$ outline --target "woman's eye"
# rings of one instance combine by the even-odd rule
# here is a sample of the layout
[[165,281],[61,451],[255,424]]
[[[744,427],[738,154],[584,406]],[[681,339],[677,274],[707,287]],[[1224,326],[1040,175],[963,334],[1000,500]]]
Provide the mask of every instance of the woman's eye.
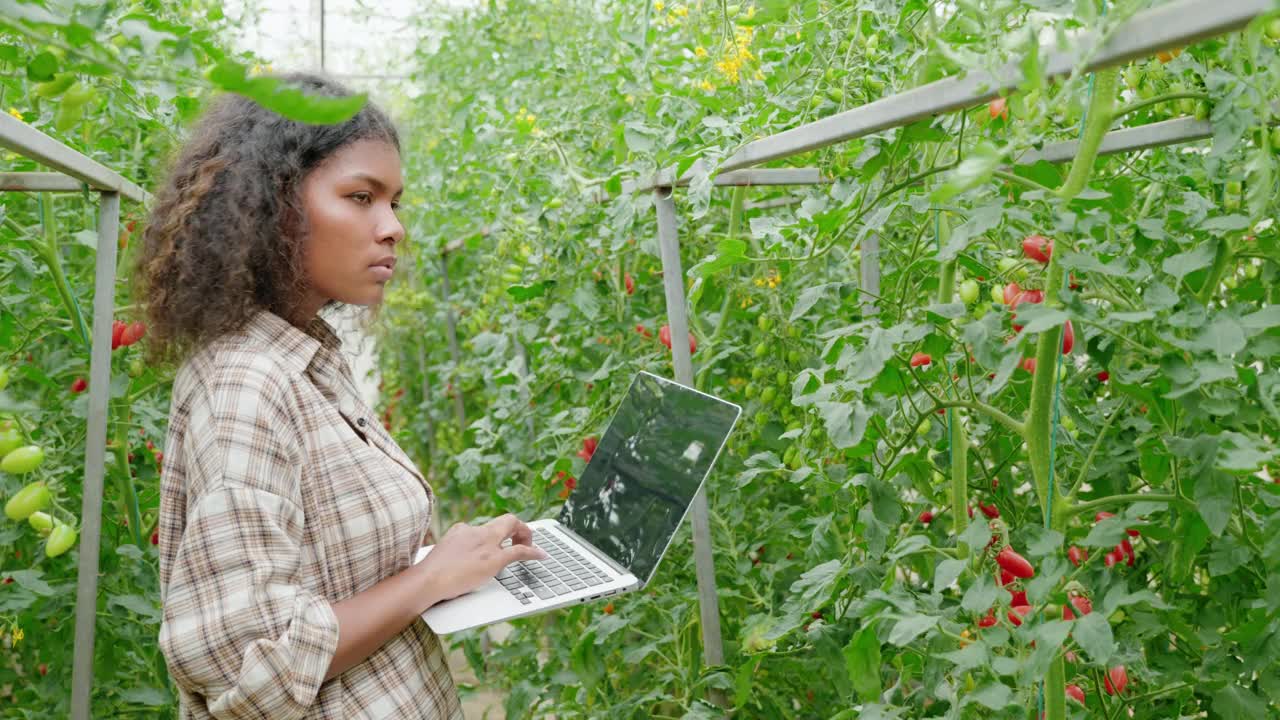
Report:
[[399,211],[401,204],[398,202],[393,202],[391,205],[393,211]]
[[372,196],[367,193],[357,193],[351,196],[353,198],[358,202],[362,204],[370,204],[372,200]]

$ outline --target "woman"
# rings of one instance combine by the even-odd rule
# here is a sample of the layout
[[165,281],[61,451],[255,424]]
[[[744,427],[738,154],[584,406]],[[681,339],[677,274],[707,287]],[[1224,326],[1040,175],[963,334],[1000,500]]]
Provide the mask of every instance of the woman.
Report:
[[[531,545],[530,529],[511,514],[479,526],[454,525],[424,562],[413,565],[415,553],[426,540],[434,504],[432,489],[361,399],[333,329],[318,313],[343,304],[377,308],[395,265],[395,251],[405,233],[396,211],[402,186],[398,134],[385,115],[371,104],[340,125],[311,125],[290,121],[242,97],[227,95],[215,99],[178,154],[156,199],[135,269],[135,297],[144,299],[152,361],[177,365],[162,474],[159,531],[162,622],[159,641],[179,693],[182,718],[461,718],[460,704],[439,640],[418,616],[435,603],[473,590],[511,562],[546,557]],[[280,78],[312,95],[344,96],[348,91],[323,77],[293,73]]]

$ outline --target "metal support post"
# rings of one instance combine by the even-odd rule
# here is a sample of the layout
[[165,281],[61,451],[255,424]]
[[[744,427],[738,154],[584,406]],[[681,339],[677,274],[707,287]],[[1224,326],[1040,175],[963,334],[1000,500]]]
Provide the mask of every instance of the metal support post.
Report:
[[869,232],[863,240],[860,249],[860,290],[863,319],[876,315],[878,311],[876,301],[880,294],[880,249],[878,232]]
[[81,514],[82,522],[78,569],[71,713],[72,720],[89,720],[92,685],[100,542],[111,361],[111,337],[114,306],[114,283],[119,226],[120,194],[104,191],[101,195],[95,277],[86,448]]
[[[654,192],[668,322],[671,330],[673,366],[677,382],[693,388],[694,382],[688,338],[688,326],[683,272],[681,262],[676,213],[671,188],[659,188]],[[705,664],[709,666],[720,665],[724,662],[708,505],[705,485],[695,497],[691,511],[693,538]],[[712,701],[723,707],[728,703],[721,691],[711,690]]]

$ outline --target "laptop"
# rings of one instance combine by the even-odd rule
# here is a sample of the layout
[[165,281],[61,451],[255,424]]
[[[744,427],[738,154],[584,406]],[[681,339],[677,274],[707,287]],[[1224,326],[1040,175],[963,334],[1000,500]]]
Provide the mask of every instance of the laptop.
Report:
[[[642,589],[649,581],[712,468],[741,412],[739,406],[644,371],[638,373],[599,441],[595,451],[557,517],[529,521],[534,544],[551,555],[547,560],[512,563],[489,581],[470,593],[436,604],[421,615],[436,634],[451,633]],[[424,559],[435,546],[422,547],[414,562]]]

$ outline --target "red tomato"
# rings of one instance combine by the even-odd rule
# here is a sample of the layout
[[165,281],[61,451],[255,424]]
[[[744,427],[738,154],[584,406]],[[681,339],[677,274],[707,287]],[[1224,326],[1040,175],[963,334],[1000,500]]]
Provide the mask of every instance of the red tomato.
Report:
[[1009,112],[1007,104],[1007,99],[1002,97],[991,100],[989,104],[989,114],[992,119],[999,117],[1007,121],[1009,116]]
[[128,325],[122,332],[120,341],[121,345],[126,347],[135,343],[145,335],[145,324],[141,322],[135,322]]
[[1107,553],[1104,558],[1104,565],[1109,568],[1115,565],[1121,559],[1116,552],[1112,551]]
[[1020,366],[1030,374],[1034,374],[1036,369],[1036,359],[1029,357],[1022,360]]
[[1127,671],[1123,665],[1119,665],[1109,669],[1104,680],[1104,688],[1108,695],[1123,694],[1128,682]]
[[923,524],[927,524],[931,523],[934,518],[934,515],[931,511],[927,510],[921,512],[919,516],[919,521]]
[[1097,379],[1102,383],[1106,383],[1109,379],[1109,371],[1104,370],[1097,373]]
[[1003,291],[1003,300],[1004,304],[1008,305],[1012,304],[1017,296],[1022,292],[1019,286],[1016,282],[1011,282],[1006,284]]
[[120,321],[117,320],[112,322],[112,351],[120,347],[122,334],[127,325]]
[[1022,625],[1022,617],[1029,615],[1032,609],[1030,606],[1024,605],[1012,607],[1012,610],[1008,613],[1008,617],[1011,623],[1016,627]]
[[632,295],[635,291],[635,285],[634,281],[632,277],[629,273],[624,273],[624,282],[627,295]]
[[641,335],[647,338],[652,337],[652,333],[642,324],[637,324],[635,328],[636,332]]
[[911,355],[910,362],[911,367],[918,367],[931,364],[932,360],[930,355],[922,352],[918,352]]
[[987,505],[979,503],[979,508],[985,516],[991,519],[1000,518],[1000,511],[994,503]]
[[1035,571],[1031,564],[1010,546],[1006,546],[996,557],[997,564],[1003,569],[1015,577],[1026,579],[1035,576]]
[[1023,253],[1026,258],[1041,263],[1048,263],[1053,251],[1053,241],[1038,234],[1034,234],[1025,238],[1022,242]]
[[599,441],[594,437],[588,437],[583,440],[583,447],[576,455],[588,463],[590,461],[597,447]]
[[88,385],[87,381],[82,378],[77,378],[72,384],[70,389],[73,394],[78,394],[83,392],[87,389]]
[[1074,334],[1072,324],[1070,320],[1066,320],[1064,327],[1062,351],[1063,355],[1070,354],[1074,346]]
[[[1063,606],[1063,619],[1068,620],[1072,620],[1076,619],[1078,611],[1079,616],[1083,616],[1089,614],[1092,610],[1092,606],[1091,602],[1087,597],[1081,596],[1071,596],[1069,604]],[[1073,612],[1072,607],[1074,606],[1076,612]]]
[[994,609],[990,609],[987,615],[982,618],[978,621],[978,625],[983,628],[991,627],[997,624],[997,620],[994,615]]
[[1068,552],[1068,557],[1072,564],[1077,567],[1085,560],[1087,559],[1087,552],[1076,546],[1072,546]]
[[1025,606],[1029,605],[1025,591],[1019,590],[1019,591],[1011,593],[1010,605],[1014,607],[1021,606]]
[[1085,693],[1078,685],[1070,684],[1065,687],[1067,697],[1081,704],[1085,704]]
[[[671,338],[671,331],[669,325],[664,325],[660,328],[659,335],[660,342],[669,349],[672,349]],[[696,340],[692,332],[688,333],[690,354],[696,353],[697,345]]]

